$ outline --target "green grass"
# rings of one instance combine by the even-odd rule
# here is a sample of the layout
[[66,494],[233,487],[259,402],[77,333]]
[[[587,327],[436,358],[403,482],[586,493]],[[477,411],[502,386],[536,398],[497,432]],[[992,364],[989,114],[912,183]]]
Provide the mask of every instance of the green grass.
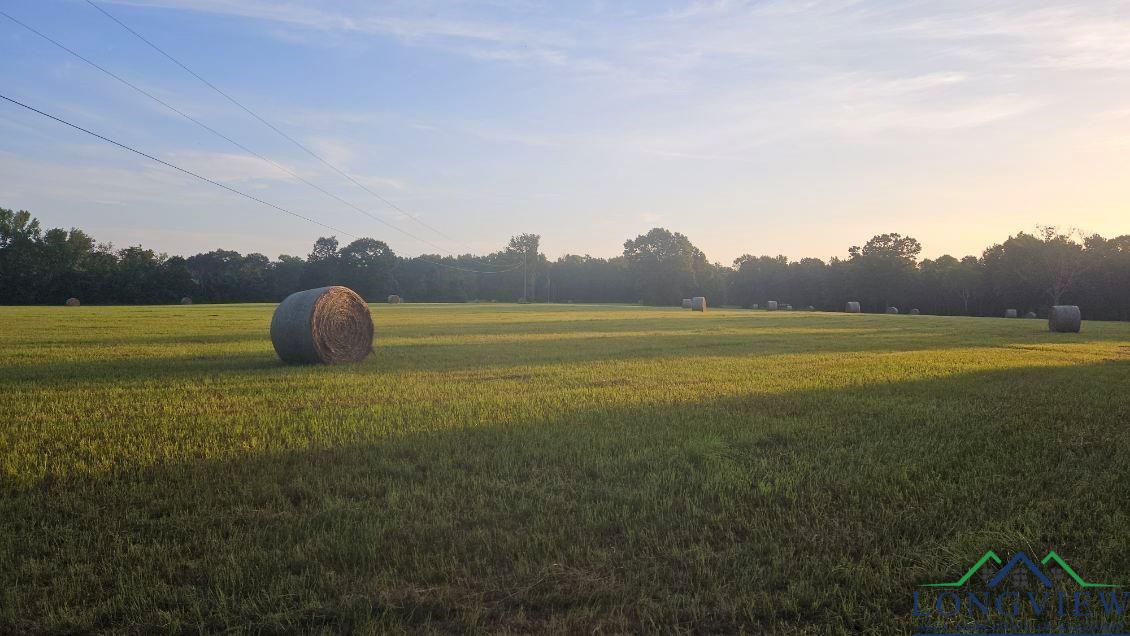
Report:
[[785,634],[908,632],[911,593],[919,583],[953,580],[987,549],[1043,554],[1053,548],[1089,579],[1130,584],[1130,324],[1088,322],[1080,334],[1048,334],[1044,321],[713,310],[703,315],[675,309],[604,306],[375,305],[376,353],[358,366],[289,368],[277,362],[267,335],[272,305],[157,307],[0,308],[0,632],[55,631],[652,631],[744,631]]

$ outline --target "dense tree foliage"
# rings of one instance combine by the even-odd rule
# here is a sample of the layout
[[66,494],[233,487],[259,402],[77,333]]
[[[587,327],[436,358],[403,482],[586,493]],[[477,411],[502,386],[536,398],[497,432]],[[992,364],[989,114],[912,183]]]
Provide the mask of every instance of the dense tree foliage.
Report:
[[641,302],[657,305],[677,305],[682,298],[703,295],[714,305],[750,306],[772,300],[797,306],[840,311],[848,300],[860,301],[865,311],[879,312],[890,306],[943,315],[1002,315],[1007,308],[1044,313],[1051,304],[1078,304],[1088,319],[1130,320],[1130,237],[1079,236],[1044,227],[1034,234],[1021,232],[977,255],[919,260],[922,249],[917,239],[895,233],[879,235],[848,249],[847,258],[790,260],[782,255],[742,255],[729,266],[713,263],[684,235],[657,227],[624,243],[623,255],[611,258],[567,255],[550,262],[540,251],[540,235],[520,233],[494,254],[482,255],[398,257],[383,241],[364,237],[342,247],[335,237],[318,237],[307,257],[283,255],[276,259],[221,249],[184,258],[157,253],[139,246],[117,249],[97,242],[81,230],[44,229],[29,212],[0,209],[0,304],[57,304],[74,295],[86,303],[174,303],[185,295],[204,302],[276,301],[297,290],[331,284],[345,284],[373,302],[395,293],[411,301]]

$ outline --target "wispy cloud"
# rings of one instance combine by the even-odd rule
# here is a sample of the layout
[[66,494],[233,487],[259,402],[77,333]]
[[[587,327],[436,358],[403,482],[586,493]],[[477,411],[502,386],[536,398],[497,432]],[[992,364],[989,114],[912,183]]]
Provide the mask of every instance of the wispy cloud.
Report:
[[[294,178],[277,167],[253,155],[212,152],[188,151],[175,151],[165,155],[169,161],[181,167],[218,181],[228,183],[243,183],[259,181],[278,181],[297,182]],[[298,173],[293,167],[280,164],[292,172]]]
[[[1092,179],[1091,192],[1121,193],[1095,165],[1121,169],[1130,118],[1130,5],[1123,0],[957,0],[895,3],[878,0],[687,0],[604,2],[405,0],[106,0],[158,42],[190,41],[206,29],[233,40],[217,49],[236,51],[248,42],[281,58],[216,60],[214,52],[177,50],[184,60],[260,111],[266,118],[366,184],[436,224],[494,236],[570,214],[592,224],[678,223],[741,227],[746,209],[770,202],[784,210],[825,209],[832,227],[866,209],[906,208],[926,191],[933,202],[962,195],[961,205],[972,210],[979,199],[1009,202],[998,181],[976,180],[1001,165],[1023,177],[1015,192],[1030,193],[1053,182],[1039,175],[1069,173],[1062,157],[1091,152],[1090,172],[1055,178],[1064,183]],[[210,139],[176,119],[91,83],[76,101],[77,70],[60,66],[25,72],[26,61],[0,69],[0,76],[27,76],[26,84],[58,83],[54,101],[62,114],[230,184],[271,191],[263,196],[366,225],[368,221],[270,167]],[[142,84],[253,148],[367,209],[381,207],[371,197],[183,76],[169,76],[166,61],[116,59],[108,44],[94,56],[120,65]],[[189,190],[157,169],[85,174],[71,162],[67,197],[158,205],[169,191]],[[30,154],[66,138],[26,124],[22,114],[0,126]],[[50,202],[60,193],[25,165],[0,182],[0,195],[23,195],[41,187]],[[335,70],[298,87],[290,63],[298,61]],[[827,194],[837,185],[857,198]],[[154,190],[130,182],[153,178]],[[1032,157],[1036,144],[1049,158]],[[702,208],[687,216],[687,204]]]

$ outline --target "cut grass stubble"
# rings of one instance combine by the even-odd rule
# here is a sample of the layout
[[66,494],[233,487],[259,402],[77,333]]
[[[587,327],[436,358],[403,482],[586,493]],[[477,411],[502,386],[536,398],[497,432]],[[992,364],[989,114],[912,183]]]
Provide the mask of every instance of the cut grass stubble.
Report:
[[1113,579],[1130,576],[1126,422],[1130,420],[1130,369],[1130,325],[1087,322],[1081,334],[1049,334],[1039,322],[986,319],[669,309],[603,306],[389,305],[372,305],[378,335],[375,354],[356,366],[291,368],[278,363],[266,334],[271,305],[146,307],[0,308],[0,457],[4,494],[0,505],[0,600],[0,631],[167,630],[637,630],[659,625],[682,629],[792,633],[885,633],[910,628],[909,591],[923,580],[941,580],[984,549],[1056,549],[1080,569]]

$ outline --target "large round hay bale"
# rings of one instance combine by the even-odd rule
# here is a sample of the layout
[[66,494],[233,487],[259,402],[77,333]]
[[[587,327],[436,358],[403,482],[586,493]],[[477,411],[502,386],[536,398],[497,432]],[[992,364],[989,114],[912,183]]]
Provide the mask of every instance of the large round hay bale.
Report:
[[1081,312],[1078,306],[1070,306],[1063,305],[1059,306],[1053,306],[1049,312],[1049,317],[1048,324],[1050,332],[1071,333],[1079,333],[1081,326]]
[[891,306],[886,309],[886,313],[889,314],[894,315],[899,313],[899,311],[897,307],[896,307]]
[[920,310],[916,308],[912,308],[909,313],[911,315],[920,315]]
[[1015,309],[1006,309],[1005,318],[1018,318],[1018,311]]
[[193,304],[193,301],[191,297],[182,297],[180,300],[180,304],[183,305],[189,305]]
[[700,296],[698,297],[693,297],[691,300],[691,307],[692,311],[706,312],[707,306],[705,297]]
[[271,339],[278,356],[286,363],[319,363],[332,364],[360,361],[372,351],[373,325],[368,306],[358,294],[343,286],[329,286],[294,293],[282,301],[275,310],[270,329]]
[[776,301],[768,301],[766,304],[766,309],[770,311],[774,311],[778,309],[778,302]]
[[76,298],[72,297],[65,300],[65,305],[72,307],[80,306],[80,301]]
[[1028,311],[1024,316],[1025,319],[1034,319],[1038,317],[1036,313],[1031,311]]
[[684,298],[681,302],[681,307],[685,309],[689,309],[692,308],[692,299],[690,298]]
[[401,296],[393,294],[388,296],[388,304],[400,304],[402,301]]
[[856,301],[847,302],[845,310],[846,313],[860,313],[861,311],[860,303]]

